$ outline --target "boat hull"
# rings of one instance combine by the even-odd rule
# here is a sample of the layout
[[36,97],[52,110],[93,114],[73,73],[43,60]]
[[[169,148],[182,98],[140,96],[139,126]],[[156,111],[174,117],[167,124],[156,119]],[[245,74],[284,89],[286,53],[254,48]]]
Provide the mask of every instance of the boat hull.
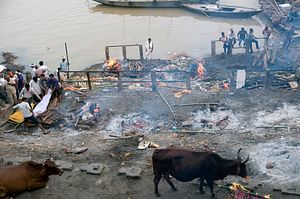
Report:
[[182,6],[188,10],[199,14],[208,16],[213,17],[230,18],[249,18],[258,14],[263,10],[258,9],[258,10],[245,11],[241,12],[220,11],[216,11],[206,10],[200,8],[196,8],[189,6],[191,5],[186,4],[182,4]]
[[100,3],[101,3],[105,5],[112,6],[120,7],[139,8],[176,8],[181,7],[181,5],[180,1],[139,1],[115,1],[97,0],[93,0]]

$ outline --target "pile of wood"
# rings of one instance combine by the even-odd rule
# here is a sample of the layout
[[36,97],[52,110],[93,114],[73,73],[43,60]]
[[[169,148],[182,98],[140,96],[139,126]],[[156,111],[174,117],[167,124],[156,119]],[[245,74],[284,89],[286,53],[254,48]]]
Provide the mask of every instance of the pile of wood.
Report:
[[58,123],[63,120],[63,113],[60,111],[56,109],[56,108],[58,104],[58,98],[54,98],[49,104],[47,110],[42,114],[38,117],[41,119],[41,124],[44,126],[49,127]]

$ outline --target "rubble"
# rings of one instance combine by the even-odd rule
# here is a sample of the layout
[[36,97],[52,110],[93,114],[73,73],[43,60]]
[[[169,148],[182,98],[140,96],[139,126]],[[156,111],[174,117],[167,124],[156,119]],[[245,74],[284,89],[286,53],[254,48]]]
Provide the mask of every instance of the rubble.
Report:
[[119,175],[123,175],[125,174],[127,178],[135,179],[139,179],[141,178],[142,170],[140,167],[134,166],[132,167],[127,167],[129,168],[124,167],[120,168],[118,173]]

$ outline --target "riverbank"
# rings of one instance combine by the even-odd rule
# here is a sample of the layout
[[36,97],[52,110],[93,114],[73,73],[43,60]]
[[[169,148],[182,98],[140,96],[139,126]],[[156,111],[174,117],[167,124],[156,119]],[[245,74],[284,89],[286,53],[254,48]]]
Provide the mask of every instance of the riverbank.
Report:
[[[11,132],[13,125],[9,125],[1,129],[0,139],[1,151],[1,166],[30,159],[37,161],[42,161],[51,155],[65,171],[62,177],[53,176],[45,189],[21,194],[15,198],[100,198],[155,198],[153,187],[153,176],[151,160],[152,148],[138,149],[141,140],[152,142],[162,148],[172,145],[197,150],[210,150],[215,151],[227,158],[234,158],[239,147],[243,148],[243,158],[250,154],[250,161],[247,165],[251,180],[247,183],[238,178],[232,177],[217,183],[223,185],[229,182],[238,182],[260,194],[270,194],[275,198],[296,199],[299,188],[297,183],[300,178],[297,171],[300,163],[298,159],[299,144],[299,91],[285,88],[267,89],[261,87],[237,90],[232,82],[229,88],[224,87],[224,80],[230,79],[232,68],[250,67],[248,63],[252,63],[253,55],[242,54],[231,56],[220,55],[206,59],[205,67],[206,71],[203,80],[195,79],[191,82],[193,90],[189,92],[185,92],[171,84],[171,88],[165,85],[158,85],[160,93],[147,90],[140,90],[144,85],[126,87],[121,91],[104,88],[95,88],[90,91],[66,91],[62,102],[55,110],[61,114],[63,119],[52,125],[50,134],[45,135],[39,130],[35,130],[31,133],[25,132],[21,129]],[[160,184],[162,198],[189,198],[200,197],[196,183],[183,183],[173,180],[179,189],[176,193],[172,192],[164,180]],[[78,115],[82,107],[88,103],[100,105],[100,116],[86,127],[78,122]],[[174,65],[181,63],[184,70],[189,59],[193,60],[186,55],[182,55],[171,61],[155,61],[157,70],[160,64]],[[134,179],[119,174],[119,170],[124,168],[135,167]],[[216,188],[216,194],[218,198],[231,198],[232,192],[220,188]],[[249,74],[254,81],[261,81],[257,72]],[[211,198],[207,189],[202,198]],[[78,154],[71,151],[83,151]]]

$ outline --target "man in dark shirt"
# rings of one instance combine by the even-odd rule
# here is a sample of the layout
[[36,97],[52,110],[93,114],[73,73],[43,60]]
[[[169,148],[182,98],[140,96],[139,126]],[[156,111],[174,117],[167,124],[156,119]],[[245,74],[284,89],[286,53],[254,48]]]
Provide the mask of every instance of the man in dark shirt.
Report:
[[51,75],[50,73],[49,78],[47,82],[47,86],[50,90],[51,89],[52,94],[52,98],[58,97],[60,96],[59,89],[59,83],[57,79],[56,79],[52,73]]
[[254,31],[251,27],[249,31],[249,36],[248,41],[249,43],[250,53],[253,53],[253,50],[252,43],[255,43],[257,51],[258,50],[259,50],[258,42],[256,36],[254,35]]
[[239,42],[239,46],[241,46],[242,40],[244,43],[244,47],[245,45],[248,33],[247,32],[244,28],[243,26],[240,31],[239,31],[237,35],[238,37]]

